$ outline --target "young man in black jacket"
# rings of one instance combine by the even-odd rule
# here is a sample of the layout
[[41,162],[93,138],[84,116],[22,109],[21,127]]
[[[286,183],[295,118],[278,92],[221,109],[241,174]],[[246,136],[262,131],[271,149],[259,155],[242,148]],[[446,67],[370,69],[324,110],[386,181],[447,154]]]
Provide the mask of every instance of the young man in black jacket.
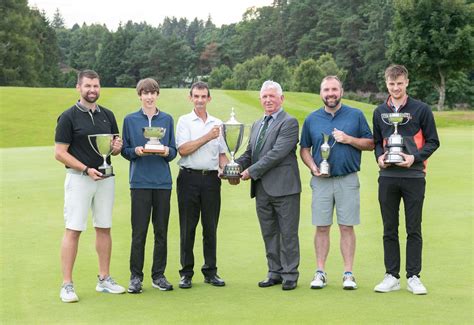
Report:
[[[399,275],[400,267],[400,251],[398,233],[400,200],[404,201],[407,237],[406,262],[407,289],[414,294],[427,294],[427,290],[419,279],[422,262],[422,237],[421,228],[423,203],[425,192],[425,177],[427,160],[439,146],[439,141],[433,114],[428,105],[407,95],[407,89],[409,81],[407,68],[400,65],[392,65],[385,70],[385,80],[389,95],[387,101],[376,108],[373,114],[373,131],[375,146],[375,154],[380,170],[378,195],[384,228],[383,242],[384,246],[384,258],[386,273],[383,281],[373,289],[377,292],[388,292],[400,289]],[[398,132],[403,138],[403,152],[399,153],[403,161],[396,163],[387,163],[387,142],[390,135],[394,133],[394,127],[385,123],[382,118],[383,113],[410,113],[410,118],[406,124],[398,126]]]

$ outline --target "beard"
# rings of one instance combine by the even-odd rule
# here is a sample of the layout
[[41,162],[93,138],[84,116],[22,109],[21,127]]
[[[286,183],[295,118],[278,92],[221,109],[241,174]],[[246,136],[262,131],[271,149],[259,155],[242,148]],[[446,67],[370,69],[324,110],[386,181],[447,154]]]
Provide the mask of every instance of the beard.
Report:
[[[327,97],[323,99],[323,101],[326,107],[331,108],[336,108],[339,104],[341,100],[341,98],[334,97],[328,98],[330,97]],[[334,99],[334,101],[333,102],[329,102],[329,99]]]
[[[87,102],[92,104],[96,102],[99,98],[99,93],[90,93],[89,92],[84,96],[83,97],[86,102],[87,100]],[[95,97],[93,96],[89,96],[92,94],[96,95],[95,96]]]

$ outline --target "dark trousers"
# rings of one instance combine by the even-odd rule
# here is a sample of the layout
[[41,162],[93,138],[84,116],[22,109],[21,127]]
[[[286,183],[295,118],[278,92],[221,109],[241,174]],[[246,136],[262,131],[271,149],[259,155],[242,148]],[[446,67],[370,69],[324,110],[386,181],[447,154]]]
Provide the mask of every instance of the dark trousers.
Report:
[[256,209],[265,246],[268,268],[268,272],[267,276],[270,278],[297,281],[299,276],[298,268],[300,260],[299,239],[298,232],[300,213],[300,194],[298,194],[276,197],[271,196],[266,193],[260,181],[256,181]]
[[415,275],[419,276],[422,265],[422,234],[421,230],[422,216],[422,210],[425,192],[425,178],[380,177],[379,178],[379,192],[378,194],[384,229],[383,239],[384,247],[384,258],[386,273],[390,274],[398,278],[400,270],[400,249],[398,232],[399,220],[399,209],[401,198],[403,200],[405,211],[405,220],[407,237],[406,252],[406,274],[407,278]]
[[177,191],[179,211],[180,229],[180,257],[182,269],[179,271],[181,276],[187,276],[192,277],[194,274],[194,257],[193,250],[197,225],[200,217],[203,231],[203,242],[204,264],[201,270],[205,277],[214,276],[217,272],[216,257],[217,229],[219,217],[221,200],[220,191],[221,185],[221,181],[218,177],[216,172],[205,175],[181,169],[177,181]]
[[156,279],[163,275],[166,267],[167,259],[167,237],[170,208],[170,204],[171,190],[159,189],[131,189],[131,214],[132,238],[130,260],[130,267],[131,277],[139,277],[143,282],[143,271],[145,247],[147,234],[151,215],[154,233],[154,245],[152,271],[152,278]]

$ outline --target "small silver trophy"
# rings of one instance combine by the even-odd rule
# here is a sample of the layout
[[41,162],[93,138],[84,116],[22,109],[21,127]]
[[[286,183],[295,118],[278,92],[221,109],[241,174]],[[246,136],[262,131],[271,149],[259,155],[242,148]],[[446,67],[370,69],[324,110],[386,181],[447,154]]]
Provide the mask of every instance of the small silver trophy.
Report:
[[324,177],[329,177],[330,175],[330,165],[327,160],[328,160],[331,150],[332,147],[329,145],[329,141],[330,135],[329,135],[322,133],[322,134],[324,141],[320,148],[321,156],[323,160],[320,164],[319,168],[321,176]]
[[99,166],[98,171],[102,173],[104,178],[110,176],[114,176],[113,171],[113,167],[107,163],[106,159],[111,154],[113,150],[112,141],[119,134],[95,134],[93,135],[88,135],[88,139],[91,146],[96,153],[103,158],[103,165]]
[[149,140],[144,146],[144,148],[143,152],[146,153],[156,154],[160,154],[165,152],[165,147],[160,141],[164,136],[166,132],[166,128],[160,127],[153,127],[149,126],[151,127],[143,127],[143,133],[145,138],[149,139]]
[[385,124],[394,126],[394,132],[388,139],[387,144],[388,152],[384,161],[386,163],[399,163],[404,161],[403,157],[399,153],[403,151],[404,145],[404,141],[402,136],[398,132],[398,126],[408,123],[411,118],[410,113],[382,113],[381,116],[382,120]]
[[241,146],[244,134],[245,125],[237,121],[235,117],[234,108],[232,109],[229,120],[223,124],[223,136],[228,150],[231,158],[231,160],[224,168],[222,177],[227,179],[232,178],[240,178],[241,168],[239,164],[235,163],[234,159],[237,152]]

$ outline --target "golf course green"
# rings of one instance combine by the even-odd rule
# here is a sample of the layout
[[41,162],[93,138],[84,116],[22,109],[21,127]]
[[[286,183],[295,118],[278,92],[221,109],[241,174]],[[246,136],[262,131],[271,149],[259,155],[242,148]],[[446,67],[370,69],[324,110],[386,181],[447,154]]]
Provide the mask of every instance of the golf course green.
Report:
[[[428,290],[428,296],[416,296],[407,291],[403,271],[401,280],[402,290],[385,294],[375,293],[372,289],[384,276],[382,237],[382,226],[377,197],[378,169],[372,152],[363,152],[362,170],[359,174],[361,186],[361,225],[356,227],[357,243],[354,273],[359,289],[352,291],[342,290],[343,265],[339,249],[339,234],[337,228],[332,229],[332,243],[327,265],[328,286],[322,290],[310,290],[309,285],[315,270],[313,239],[314,228],[311,223],[311,203],[310,174],[299,158],[303,187],[299,238],[301,250],[300,276],[297,290],[286,292],[278,286],[262,289],[256,283],[265,277],[267,269],[264,248],[255,211],[255,201],[250,199],[248,181],[234,187],[222,182],[222,206],[218,231],[218,260],[219,274],[228,284],[221,289],[205,284],[199,270],[202,263],[202,245],[199,225],[195,248],[196,264],[192,290],[179,290],[179,230],[176,194],[173,190],[168,240],[168,264],[165,275],[176,289],[167,293],[152,288],[150,274],[153,243],[150,229],[145,258],[144,292],[139,295],[113,295],[96,292],[97,259],[94,243],[95,234],[90,219],[87,231],[82,234],[74,272],[75,289],[81,301],[74,304],[65,304],[58,298],[62,279],[60,265],[60,243],[64,231],[63,200],[64,166],[54,159],[54,133],[57,116],[79,99],[75,89],[59,89],[0,87],[0,205],[0,324],[28,323],[41,324],[109,323],[270,324],[350,323],[363,324],[473,324],[473,311],[473,169],[474,111],[435,113],[441,145],[428,162],[426,194],[423,217],[423,235],[424,239],[422,279]],[[112,231],[113,243],[111,274],[120,285],[127,286],[131,234],[128,177],[128,162],[120,156],[111,159],[117,179]],[[248,125],[262,115],[257,92],[211,90],[212,100],[208,107],[210,113],[226,121],[234,107],[237,119]],[[98,103],[114,111],[120,130],[124,116],[140,107],[135,90],[103,88]],[[162,89],[158,101],[159,108],[172,115],[175,120],[192,109],[186,89]],[[322,104],[317,94],[287,93],[284,108],[302,123],[306,115]],[[372,105],[342,100],[346,104],[362,109],[371,125]],[[403,270],[405,253],[404,209],[400,213],[400,233]],[[178,170],[176,158],[171,164],[174,181]]]

